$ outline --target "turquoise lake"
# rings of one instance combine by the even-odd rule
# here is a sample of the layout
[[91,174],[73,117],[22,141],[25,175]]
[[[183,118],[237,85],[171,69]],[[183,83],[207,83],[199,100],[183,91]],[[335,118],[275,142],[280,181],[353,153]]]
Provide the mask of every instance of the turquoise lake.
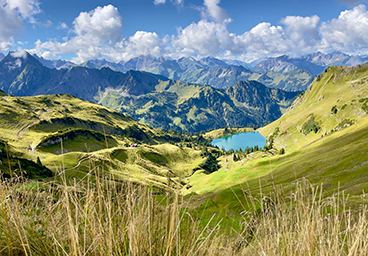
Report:
[[257,145],[259,148],[263,148],[266,144],[266,138],[262,136],[259,132],[246,132],[248,133],[243,133],[231,135],[226,136],[221,138],[215,139],[211,142],[212,145],[217,146],[221,149],[223,148],[227,151],[231,149],[238,150],[241,148],[244,151],[247,147],[251,148]]

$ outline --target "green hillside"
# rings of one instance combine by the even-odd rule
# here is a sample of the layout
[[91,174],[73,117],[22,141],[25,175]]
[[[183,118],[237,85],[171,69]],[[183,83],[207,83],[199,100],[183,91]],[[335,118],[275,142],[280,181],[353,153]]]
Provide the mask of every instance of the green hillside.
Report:
[[[0,96],[0,170],[5,178],[26,174],[29,178],[53,182],[16,181],[0,180],[0,230],[4,237],[0,243],[10,255],[41,254],[46,251],[55,254],[129,254],[133,248],[138,256],[154,251],[153,255],[163,255],[168,252],[186,252],[182,255],[256,255],[261,253],[279,255],[319,255],[321,251],[326,255],[367,255],[367,218],[368,120],[368,64],[351,67],[332,67],[316,78],[310,88],[295,100],[282,117],[259,130],[268,140],[267,148],[243,152],[225,152],[208,146],[209,139],[231,133],[244,131],[244,129],[221,129],[193,136],[178,132],[153,129],[111,109],[67,95],[56,95],[29,97]],[[155,89],[165,99],[206,109],[215,111],[219,97],[229,98],[235,106],[241,106],[244,101],[273,110],[267,101],[259,103],[258,93],[266,89],[245,81],[222,91],[207,86],[198,91],[195,84],[185,90],[179,83],[159,83]],[[286,105],[284,92],[275,90],[269,99]],[[147,104],[147,112],[155,111],[156,103],[154,97]],[[197,110],[192,110],[193,119]]]
[[313,81],[316,76],[310,72],[306,70],[297,69],[284,73],[278,73],[271,71],[262,74],[254,73],[248,80],[254,80],[259,82],[271,88],[275,88],[280,89],[287,91],[305,91]]
[[199,132],[229,126],[229,127],[246,126],[258,126],[272,121],[278,118],[292,102],[298,94],[297,92],[287,92],[275,89],[271,89],[255,81],[242,81],[233,86],[226,89],[216,89],[212,87],[185,83],[178,81],[166,81],[162,82],[156,86],[156,91],[139,96],[129,95],[125,94],[121,89],[107,91],[99,100],[100,104],[127,114],[139,122],[155,127],[167,129],[182,130],[188,132]]
[[[247,70],[239,67],[230,67],[224,70],[220,67],[213,67],[210,73],[214,78],[225,77],[228,89],[224,90],[202,85],[170,80],[165,77],[141,71],[129,71],[122,73],[114,71],[107,67],[99,69],[91,69],[79,66],[68,69],[50,69],[44,66],[35,58],[27,53],[21,59],[11,51],[0,63],[0,88],[10,95],[19,96],[28,96],[58,94],[69,94],[92,102],[96,102],[130,116],[141,123],[157,128],[178,130],[194,133],[228,126],[232,127],[241,126],[261,126],[278,118],[297,96],[298,92],[287,92],[268,88],[256,82],[238,81],[252,74]],[[195,72],[200,65],[193,60],[183,58],[180,62],[182,67],[189,72]],[[238,87],[237,91],[243,90],[243,94],[249,94],[240,101],[227,93],[232,90],[230,85]],[[108,64],[104,60],[95,62]],[[207,58],[206,63],[211,60]],[[233,75],[237,77],[228,78]],[[58,122],[61,120],[52,120]]]
[[[0,168],[7,178],[16,169],[21,170],[30,170],[28,177],[33,178],[44,178],[64,173],[68,179],[75,178],[81,179],[90,172],[92,166],[99,166],[106,175],[111,173],[117,180],[130,180],[163,186],[170,180],[173,185],[193,173],[206,158],[202,153],[202,147],[207,145],[209,141],[200,136],[191,136],[177,132],[173,132],[154,129],[138,123],[131,118],[102,106],[67,95],[57,95],[26,97],[0,96],[0,116],[2,121],[0,125],[1,153],[0,157],[1,163]],[[40,174],[34,170],[38,166]],[[7,159],[7,152],[10,157],[10,163]],[[44,166],[48,168],[43,175]],[[37,165],[35,161],[43,166]]]
[[[361,202],[360,195],[368,189],[366,174],[368,167],[368,98],[368,64],[349,67],[330,67],[314,81],[308,90],[296,100],[282,117],[259,130],[272,143],[274,148],[270,150],[257,152],[242,156],[240,161],[234,162],[232,155],[219,157],[222,168],[217,172],[207,175],[198,172],[189,178],[191,187],[188,192],[204,193],[212,191],[219,191],[211,196],[216,203],[224,193],[233,193],[226,189],[233,185],[232,191],[242,194],[241,189],[249,186],[252,190],[262,185],[262,190],[266,193],[270,191],[274,185],[281,185],[287,190],[292,189],[296,181],[306,178],[313,184],[317,185],[322,183],[325,190],[325,195],[329,195],[339,190],[349,194],[351,199]],[[280,149],[285,149],[285,154],[280,155]]]

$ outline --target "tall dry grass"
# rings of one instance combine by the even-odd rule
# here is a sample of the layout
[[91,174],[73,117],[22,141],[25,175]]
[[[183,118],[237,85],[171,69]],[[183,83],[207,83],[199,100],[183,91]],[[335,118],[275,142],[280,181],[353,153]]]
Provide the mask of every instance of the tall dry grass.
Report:
[[156,196],[151,188],[130,183],[119,183],[111,179],[103,178],[91,180],[87,179],[85,183],[79,182],[69,185],[65,182],[60,184],[44,183],[34,187],[34,183],[1,181],[0,186],[0,255],[184,255],[368,255],[368,237],[366,205],[354,212],[348,209],[345,197],[338,195],[323,199],[322,190],[318,187],[312,186],[305,181],[298,183],[292,193],[286,196],[282,188],[275,188],[273,193],[266,196],[260,193],[252,197],[250,190],[243,195],[248,201],[248,205],[244,207],[242,232],[225,236],[218,220],[211,219],[204,227],[198,220],[192,217],[187,209],[189,205],[178,193],[168,191],[166,197]]
[[116,182],[112,179],[96,178],[93,183],[89,179],[84,183],[76,183],[72,185],[47,183],[34,187],[27,183],[9,183],[9,181],[0,183],[0,255],[152,255],[222,255],[214,235],[218,230],[216,224],[203,228],[199,226],[197,221],[192,220],[178,194],[170,191],[160,202],[149,187],[126,183]]
[[322,186],[313,186],[305,179],[297,183],[291,193],[287,194],[282,187],[274,188],[273,193],[268,196],[263,196],[258,200],[250,195],[248,203],[252,206],[253,211],[244,212],[249,216],[244,223],[244,231],[240,235],[242,243],[246,242],[248,246],[242,249],[241,255],[288,255],[292,256],[315,255],[350,255],[368,255],[368,226],[367,205],[361,205],[359,209],[354,208],[353,210],[348,207],[349,203],[344,193],[338,191],[333,195],[329,197],[324,197]]

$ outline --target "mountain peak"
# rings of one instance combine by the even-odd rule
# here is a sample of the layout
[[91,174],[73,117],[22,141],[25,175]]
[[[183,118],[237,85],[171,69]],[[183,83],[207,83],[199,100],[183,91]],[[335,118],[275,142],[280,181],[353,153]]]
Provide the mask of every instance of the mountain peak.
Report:
[[1,60],[0,65],[0,70],[12,71],[13,70],[23,69],[27,64],[38,67],[43,66],[40,62],[26,51],[22,50],[23,51],[10,51],[6,57]]
[[8,94],[1,90],[0,91],[0,96],[7,96]]

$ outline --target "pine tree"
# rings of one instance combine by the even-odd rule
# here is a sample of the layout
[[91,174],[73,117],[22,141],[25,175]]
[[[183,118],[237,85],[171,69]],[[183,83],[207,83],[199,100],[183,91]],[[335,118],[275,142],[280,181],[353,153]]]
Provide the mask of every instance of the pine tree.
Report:
[[37,157],[37,161],[36,162],[37,164],[42,166],[42,163],[39,157]]
[[280,156],[281,155],[285,154],[285,149],[283,148],[281,148],[279,152]]

